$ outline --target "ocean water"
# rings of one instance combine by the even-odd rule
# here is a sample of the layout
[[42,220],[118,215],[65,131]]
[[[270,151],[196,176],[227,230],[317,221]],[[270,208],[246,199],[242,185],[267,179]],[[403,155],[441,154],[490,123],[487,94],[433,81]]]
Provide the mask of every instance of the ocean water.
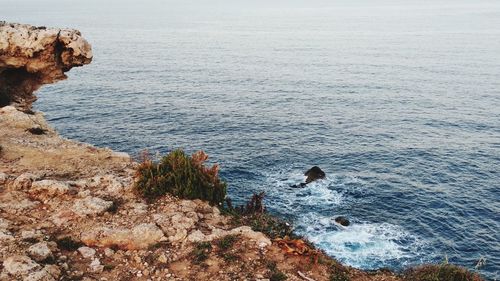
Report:
[[[500,1],[241,1],[96,1],[23,1],[0,0],[0,19],[49,26],[78,28],[94,47],[93,64],[70,71],[68,80],[42,88],[35,106],[63,136],[135,154],[144,149],[162,154],[179,147],[191,152],[202,149],[221,165],[223,178],[229,183],[229,195],[240,203],[254,192],[265,191],[268,211],[284,217],[319,247],[346,264],[365,269],[387,267],[398,270],[424,262],[440,263],[447,257],[449,261],[472,269],[482,255],[488,262],[479,272],[490,280],[500,277]],[[327,178],[299,190],[288,187],[304,180],[303,172],[317,164],[327,173]],[[348,216],[353,226],[341,229],[332,219],[339,215]]]

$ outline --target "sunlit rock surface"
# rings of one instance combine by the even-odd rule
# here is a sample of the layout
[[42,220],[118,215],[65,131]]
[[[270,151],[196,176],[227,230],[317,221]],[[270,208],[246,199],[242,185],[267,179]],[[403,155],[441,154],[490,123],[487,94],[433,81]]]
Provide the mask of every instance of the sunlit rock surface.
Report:
[[89,64],[92,59],[92,52],[90,44],[82,37],[79,31],[72,29],[61,29],[31,26],[31,25],[8,23],[0,21],[0,106],[12,104],[23,110],[31,110],[31,105],[37,98],[32,94],[42,85],[56,82],[66,78],[65,72],[74,67]]

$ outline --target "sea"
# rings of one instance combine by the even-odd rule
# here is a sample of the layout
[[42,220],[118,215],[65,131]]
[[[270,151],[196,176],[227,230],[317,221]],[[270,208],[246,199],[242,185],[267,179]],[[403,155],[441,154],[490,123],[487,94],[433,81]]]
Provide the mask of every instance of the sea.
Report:
[[[222,178],[229,184],[228,193],[236,204],[241,204],[254,193],[264,191],[267,210],[289,221],[295,229],[324,251],[347,265],[367,270],[386,268],[398,271],[423,263],[442,263],[446,261],[466,267],[491,280],[500,279],[500,1],[480,0],[369,0],[330,1],[308,0],[186,0],[88,1],[60,0],[0,0],[0,20],[44,26],[77,28],[93,46],[94,59],[91,65],[71,70],[67,80],[40,88],[35,106],[64,137],[137,155],[144,150],[158,156],[180,147],[190,153],[203,149],[210,157],[210,163],[220,163]],[[289,187],[304,181],[304,172],[315,165],[325,170],[326,178],[299,189]],[[352,224],[344,229],[334,222],[336,216],[346,216]],[[474,268],[481,257],[487,258],[485,267]]]

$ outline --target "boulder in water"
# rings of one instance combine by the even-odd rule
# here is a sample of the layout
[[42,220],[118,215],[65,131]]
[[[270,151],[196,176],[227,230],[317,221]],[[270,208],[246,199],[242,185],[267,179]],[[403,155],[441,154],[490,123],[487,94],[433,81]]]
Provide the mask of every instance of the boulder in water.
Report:
[[327,176],[326,175],[318,166],[313,166],[313,167],[306,172],[305,171],[305,176],[307,176],[306,180],[306,184],[315,181],[319,179],[323,179]]
[[350,225],[350,221],[345,217],[344,216],[340,216],[335,218],[335,222],[343,226],[348,226]]
[[291,185],[292,188],[302,188],[306,186],[308,184],[312,182],[320,179],[324,179],[326,176],[326,175],[318,166],[314,166],[307,171],[306,171],[304,175],[307,177],[305,183],[301,183],[297,185]]

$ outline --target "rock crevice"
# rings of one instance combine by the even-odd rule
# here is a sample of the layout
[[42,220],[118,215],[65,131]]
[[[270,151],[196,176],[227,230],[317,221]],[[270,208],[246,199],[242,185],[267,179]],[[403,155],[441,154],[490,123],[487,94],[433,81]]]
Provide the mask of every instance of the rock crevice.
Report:
[[79,31],[72,29],[59,29],[33,26],[22,24],[13,24],[0,21],[0,106],[12,105],[24,111],[29,111],[36,98],[33,93],[43,85],[66,79],[65,72],[69,71],[71,68],[88,64],[92,61],[92,52],[90,44],[82,37]]

